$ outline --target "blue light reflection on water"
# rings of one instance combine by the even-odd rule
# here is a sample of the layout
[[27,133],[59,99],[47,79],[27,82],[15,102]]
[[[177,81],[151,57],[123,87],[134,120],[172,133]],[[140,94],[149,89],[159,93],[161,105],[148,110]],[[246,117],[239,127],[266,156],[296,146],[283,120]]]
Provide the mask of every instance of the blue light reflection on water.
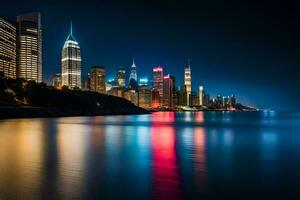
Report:
[[276,197],[299,195],[300,175],[300,114],[293,112],[198,112],[194,113],[184,112],[175,113],[171,112],[155,113],[151,115],[82,117],[77,117],[46,119],[28,119],[6,120],[0,121],[0,199],[37,198],[63,199],[80,198],[100,198],[109,199],[113,198],[152,199],[217,198],[221,196],[225,198],[245,198],[245,194],[250,198]]

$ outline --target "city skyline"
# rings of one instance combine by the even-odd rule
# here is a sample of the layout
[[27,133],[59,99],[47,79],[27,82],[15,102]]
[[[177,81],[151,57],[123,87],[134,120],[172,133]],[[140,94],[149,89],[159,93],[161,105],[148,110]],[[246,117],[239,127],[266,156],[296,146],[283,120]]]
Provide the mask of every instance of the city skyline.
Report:
[[[254,12],[259,8],[246,4],[253,10],[243,13],[238,3],[225,5],[219,2],[218,7],[223,6],[229,10],[221,11],[216,8],[211,8],[209,3],[203,5],[203,8],[199,8],[199,4],[194,3],[185,5],[181,8],[176,0],[171,4],[169,9],[165,7],[166,3],[153,2],[157,16],[153,16],[147,9],[152,5],[137,4],[135,8],[130,2],[116,4],[106,3],[100,4],[92,1],[91,5],[101,10],[103,14],[98,14],[93,7],[79,3],[74,6],[74,11],[82,9],[90,12],[85,16],[79,12],[66,11],[67,3],[55,4],[49,7],[42,3],[33,2],[19,3],[16,8],[9,2],[3,3],[4,10],[1,15],[13,18],[17,15],[35,10],[42,13],[44,61],[43,59],[44,80],[49,83],[52,75],[60,71],[59,53],[68,31],[68,25],[71,19],[76,24],[74,28],[82,49],[83,65],[83,74],[87,74],[91,66],[96,65],[106,66],[108,79],[114,76],[117,67],[124,67],[128,70],[131,64],[133,51],[136,56],[136,60],[139,75],[150,74],[154,65],[163,65],[167,72],[175,76],[177,83],[183,83],[184,78],[181,74],[186,63],[187,58],[191,58],[191,64],[194,65],[192,79],[195,74],[200,83],[193,81],[192,89],[196,92],[199,85],[204,85],[207,92],[215,96],[219,93],[224,94],[236,94],[238,99],[246,104],[264,108],[284,109],[297,107],[297,100],[300,96],[297,80],[299,62],[295,56],[297,42],[290,43],[291,39],[295,39],[293,34],[290,40],[285,35],[267,26],[262,27],[261,23],[268,22],[269,18],[263,16],[261,12]],[[282,17],[282,21],[278,21],[280,28],[284,28],[284,24],[289,16],[286,12],[275,18]],[[256,26],[249,18],[256,14],[263,19]],[[211,14],[203,10],[203,17],[193,7],[213,11]],[[224,15],[228,13],[230,17],[239,14],[240,18],[233,21]],[[119,17],[125,13],[132,13],[126,20]],[[290,6],[286,5],[280,7],[275,4],[272,8],[276,10]],[[273,12],[266,9],[267,16],[275,16]],[[244,20],[248,20],[249,28],[245,29]],[[230,14],[238,6],[240,10],[236,13]],[[257,38],[257,43],[250,44],[250,41]],[[175,16],[175,11],[184,10],[184,12],[180,12]],[[220,22],[224,22],[224,26],[218,24],[218,18]],[[270,40],[275,41],[272,45],[268,45]],[[177,19],[171,23],[170,17]],[[108,13],[109,8],[115,17]],[[213,16],[221,16],[214,20]],[[269,5],[263,3],[262,7]],[[143,24],[148,24],[149,29]],[[211,23],[211,27],[205,25]],[[297,31],[291,33],[296,35]],[[104,19],[109,18],[109,22]],[[165,24],[168,28],[163,28]],[[55,11],[56,15],[52,15]]]

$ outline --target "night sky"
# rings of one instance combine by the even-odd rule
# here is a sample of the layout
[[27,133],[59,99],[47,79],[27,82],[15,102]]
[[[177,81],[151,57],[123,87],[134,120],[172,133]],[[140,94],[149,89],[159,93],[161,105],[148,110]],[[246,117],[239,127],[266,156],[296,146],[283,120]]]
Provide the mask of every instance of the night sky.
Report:
[[83,63],[83,75],[86,75],[90,67],[96,65],[106,66],[107,78],[113,78],[117,68],[121,66],[129,68],[132,62],[132,56],[135,52],[138,77],[152,77],[152,67],[156,65],[163,65],[166,73],[176,76],[177,85],[183,84],[183,73],[189,57],[191,61],[193,90],[197,90],[199,84],[203,84],[206,91],[212,95],[220,94],[229,95],[234,93],[240,102],[261,108],[282,109],[300,108],[300,45],[300,14],[298,5],[294,5],[288,1],[243,1],[196,1],[181,0],[123,1],[108,0],[104,1],[58,1],[54,0],[47,2],[40,0],[1,0],[0,15],[14,19],[17,15],[34,11],[40,11],[42,15],[43,35],[43,71],[44,81],[49,82],[52,74],[60,72],[60,55],[63,44],[69,32],[70,21],[73,20],[73,32],[81,47]]

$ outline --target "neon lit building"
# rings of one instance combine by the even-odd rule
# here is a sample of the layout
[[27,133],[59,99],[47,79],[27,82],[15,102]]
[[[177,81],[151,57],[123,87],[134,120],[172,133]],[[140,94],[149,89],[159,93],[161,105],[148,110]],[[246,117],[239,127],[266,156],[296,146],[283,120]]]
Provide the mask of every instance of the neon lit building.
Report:
[[158,91],[161,98],[162,98],[163,94],[163,67],[161,66],[157,66],[153,68],[153,88]]
[[16,27],[4,19],[0,18],[0,73],[6,77],[9,78],[15,79],[16,77]]
[[171,108],[172,106],[173,108],[173,79],[169,76],[171,75],[166,75],[168,76],[164,76],[163,85],[163,106]]
[[74,37],[72,31],[72,23],[71,26],[70,33],[65,42],[62,50],[61,59],[62,80],[62,84],[63,86],[67,86],[72,89],[76,87],[81,88],[81,53],[79,44]]
[[26,14],[18,16],[17,17],[17,75],[18,78],[22,78],[26,80],[33,80],[37,82],[42,82],[42,37],[41,20],[41,16],[39,12],[34,12]]
[[185,69],[184,82],[185,82],[187,97],[187,103],[188,107],[190,105],[189,102],[190,102],[189,100],[191,92],[191,73],[190,62],[187,67]]

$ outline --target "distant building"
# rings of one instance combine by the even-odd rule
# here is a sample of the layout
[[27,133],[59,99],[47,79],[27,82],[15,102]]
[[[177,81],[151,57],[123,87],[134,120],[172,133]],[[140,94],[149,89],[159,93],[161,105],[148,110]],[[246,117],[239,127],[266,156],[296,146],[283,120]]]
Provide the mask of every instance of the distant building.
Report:
[[187,67],[185,68],[184,81],[184,82],[186,86],[187,100],[187,104],[188,106],[190,102],[189,99],[191,92],[191,71],[190,62],[189,62]]
[[199,86],[199,106],[203,106],[204,104],[204,90],[203,86]]
[[88,73],[87,77],[84,77],[83,80],[83,85],[82,89],[88,91],[90,91],[90,83],[91,85],[90,78],[90,73]]
[[144,78],[140,78],[139,81],[139,85],[142,86],[143,85],[148,86],[148,78],[146,77],[142,77]]
[[105,72],[105,68],[100,66],[95,66],[90,69],[90,90],[96,92],[105,94],[106,92],[105,78],[106,74]]
[[118,83],[118,86],[123,87],[125,87],[125,82],[126,72],[125,68],[119,67],[121,68],[118,68],[116,76],[116,79]]
[[17,69],[16,64],[16,27],[12,24],[4,19],[0,18],[0,75],[2,75],[7,78],[16,79],[16,73]]
[[42,37],[41,20],[41,16],[39,12],[34,12],[26,14],[17,16],[17,57],[17,77],[22,78],[26,80],[33,80],[37,82],[42,82]]
[[159,91],[155,89],[152,89],[152,102],[151,107],[154,108],[159,108],[160,106],[160,98]]
[[139,85],[138,92],[138,106],[146,109],[150,109],[151,108],[152,100],[152,93],[151,89],[147,86],[145,85],[141,85],[140,87]]
[[123,97],[134,104],[134,105],[138,106],[138,92],[135,90],[131,89],[128,89],[124,90],[124,92]]
[[124,87],[112,87],[108,92],[107,90],[107,94],[110,95],[119,97],[123,98],[124,96]]
[[189,96],[189,102],[190,100],[189,105],[192,106],[198,106],[199,104],[199,98],[194,91],[191,91],[191,94]]
[[203,105],[208,106],[209,106],[210,100],[210,95],[206,93],[204,93],[204,96]]
[[72,31],[72,23],[69,35],[66,40],[63,47],[61,57],[62,80],[62,86],[67,86],[72,89],[76,87],[81,88],[81,55],[80,48],[79,44],[74,37]]
[[161,105],[162,101],[161,103],[163,96],[163,67],[161,66],[157,66],[153,68],[153,81],[152,79],[153,85],[153,89],[154,89],[159,92],[160,101],[159,104]]
[[57,89],[61,89],[62,86],[62,82],[61,75],[62,74],[59,73],[55,74],[52,78],[52,86]]
[[179,105],[182,106],[186,106],[187,104],[187,96],[186,85],[182,85],[181,87],[180,85],[179,96]]
[[164,76],[163,85],[163,106],[165,107],[172,108],[173,106],[173,81],[171,77],[169,76],[171,75],[166,75],[168,76]]
[[129,86],[132,88],[137,89],[138,84],[137,83],[138,79],[137,78],[137,72],[135,62],[135,58],[133,58],[133,63],[131,67],[130,75],[129,80]]

